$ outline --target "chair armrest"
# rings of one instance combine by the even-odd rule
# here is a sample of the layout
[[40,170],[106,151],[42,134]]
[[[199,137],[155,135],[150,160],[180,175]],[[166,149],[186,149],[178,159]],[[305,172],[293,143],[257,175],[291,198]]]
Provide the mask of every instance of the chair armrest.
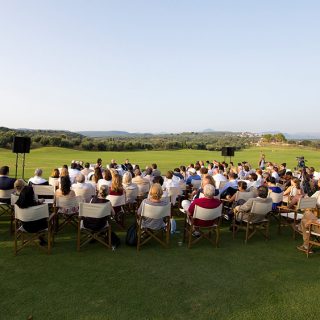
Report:
[[52,212],[49,217],[48,222],[51,222],[54,218],[56,214],[55,212]]

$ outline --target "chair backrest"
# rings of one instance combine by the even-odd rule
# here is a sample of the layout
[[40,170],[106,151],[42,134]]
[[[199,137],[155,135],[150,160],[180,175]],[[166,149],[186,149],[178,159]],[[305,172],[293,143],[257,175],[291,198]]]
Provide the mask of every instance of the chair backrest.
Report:
[[217,189],[221,189],[225,186],[228,181],[219,181],[217,182],[216,183],[216,187]]
[[176,204],[177,197],[180,195],[180,188],[176,187],[170,187],[169,189],[168,187],[168,192],[170,199],[171,204],[174,205]]
[[55,203],[56,207],[63,208],[71,208],[79,206],[79,203],[83,202],[83,201],[82,197],[78,196],[74,197],[58,197],[55,199]]
[[143,203],[143,208],[142,206],[141,216],[154,219],[160,219],[166,217],[170,217],[171,211],[171,204],[169,203],[163,206],[157,206],[148,204],[144,202]]
[[49,177],[49,181],[48,179],[49,185],[56,187],[55,188],[55,189],[59,188],[59,178],[55,178]]
[[11,195],[14,191],[14,189],[6,190],[4,190],[0,189],[0,198],[3,199],[11,199]]
[[107,198],[111,203],[112,207],[117,207],[122,206],[126,204],[126,199],[125,194],[121,195],[108,195]]
[[241,200],[245,200],[246,201],[251,198],[254,198],[255,196],[253,192],[241,192],[237,191],[235,199],[235,201]]
[[49,196],[54,197],[55,191],[55,187],[51,185],[32,185],[35,195],[39,197],[44,196]]
[[16,204],[14,207],[15,214],[15,218],[21,221],[25,222],[38,220],[49,217],[49,211],[48,204],[43,204],[41,205],[34,206],[27,208],[23,209],[19,208]]
[[19,196],[14,194],[11,194],[11,204],[13,207],[19,198]]
[[102,218],[111,215],[112,207],[110,202],[106,202],[108,203],[80,203],[79,208],[79,216],[81,216],[93,218]]
[[179,182],[179,186],[182,191],[185,191],[187,186],[185,181],[182,179],[180,179]]
[[222,209],[223,207],[221,203],[220,206],[216,208],[210,209],[201,207],[196,205],[195,208],[193,215],[194,220],[195,219],[204,220],[214,220],[222,216]]
[[300,198],[298,203],[297,206],[297,210],[314,209],[316,208],[317,200],[317,198],[312,198],[306,197],[308,198]]
[[126,189],[125,192],[126,203],[131,203],[135,202],[136,199],[138,195],[138,188],[134,188],[136,189]]
[[255,214],[256,215],[265,215],[270,212],[272,211],[272,202],[267,202],[253,201],[253,204],[251,209],[251,213]]
[[148,193],[150,188],[150,184],[148,183],[136,183],[138,187],[138,195],[140,196],[144,195]]
[[193,187],[194,188],[199,189],[201,186],[201,180],[197,180],[193,179],[192,178],[191,183]]
[[87,189],[75,188],[73,189],[76,195],[82,198],[84,202],[89,203],[94,195],[95,195],[95,189],[93,188]]
[[271,192],[270,191],[269,196],[272,200],[273,203],[279,203],[283,201],[283,192],[279,193]]

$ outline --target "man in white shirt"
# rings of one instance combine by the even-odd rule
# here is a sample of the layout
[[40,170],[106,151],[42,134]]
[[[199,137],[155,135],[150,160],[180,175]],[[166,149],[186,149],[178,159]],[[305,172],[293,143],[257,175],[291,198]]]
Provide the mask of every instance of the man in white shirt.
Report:
[[79,173],[76,177],[76,183],[72,184],[71,189],[74,190],[75,194],[78,196],[79,196],[83,197],[84,201],[88,203],[91,199],[96,193],[95,188],[91,183],[86,183],[85,181],[85,177],[83,174]]
[[43,173],[42,169],[38,168],[35,171],[35,176],[31,178],[28,180],[28,184],[29,186],[34,185],[48,185],[48,181],[46,179],[42,178],[42,173]]
[[72,162],[69,171],[69,175],[71,183],[71,184],[75,183],[76,179],[76,176],[80,174],[81,174],[80,170],[77,169],[77,164],[74,162]]

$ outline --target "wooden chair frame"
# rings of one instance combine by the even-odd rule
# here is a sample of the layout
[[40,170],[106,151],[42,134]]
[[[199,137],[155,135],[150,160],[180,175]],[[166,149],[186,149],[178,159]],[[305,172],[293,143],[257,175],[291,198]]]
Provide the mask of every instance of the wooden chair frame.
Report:
[[[250,212],[244,214],[248,214],[248,218],[237,221],[235,214],[232,227],[233,235],[234,240],[236,234],[240,229],[245,230],[245,245],[247,242],[254,234],[258,232],[262,234],[266,240],[269,240],[269,219],[268,214],[272,209],[272,202],[265,203],[258,201],[254,201]],[[265,214],[265,218],[258,221],[254,221],[258,214],[260,216]]]
[[[106,203],[80,203],[79,208],[78,226],[77,241],[77,249],[79,252],[81,248],[92,240],[95,240],[100,243],[107,248],[112,249],[111,238],[111,228],[110,219],[112,208],[110,201]],[[97,231],[86,228],[83,225],[83,221],[85,217],[96,218],[100,218],[107,217],[107,224],[101,229]]]
[[[219,244],[220,234],[220,222],[222,214],[223,205],[222,204],[218,207],[213,209],[208,209],[200,207],[196,205],[194,212],[192,217],[187,214],[186,213],[183,239],[184,243],[188,236],[188,248],[200,241],[201,239],[205,239],[212,243],[217,248]],[[205,220],[217,220],[217,223],[214,222],[211,226],[207,226],[205,227],[201,226],[194,226],[194,219]],[[200,233],[198,237],[192,240],[193,235],[192,234],[195,229],[196,227],[198,232]],[[212,239],[211,234],[215,232],[215,239]]]
[[[55,233],[57,233],[61,231],[66,225],[70,225],[77,229],[78,221],[78,217],[79,213],[78,212],[72,213],[67,213],[59,212],[59,209],[66,209],[79,206],[79,205],[83,200],[83,198],[79,196],[75,196],[77,197],[69,198],[65,199],[61,197],[57,197],[55,200],[54,211],[55,220],[54,218],[54,227]],[[62,219],[62,223],[60,224],[58,219]]]
[[[17,255],[17,253],[30,244],[38,247],[45,251],[49,254],[51,253],[51,248],[53,239],[52,236],[54,214],[49,215],[49,211],[48,204],[41,204],[43,205],[34,206],[26,209],[22,209],[15,205],[14,208],[15,215],[14,228],[14,254]],[[30,233],[25,230],[22,226],[22,222],[32,221],[37,220],[43,218],[48,218],[48,227],[45,229],[34,233]],[[47,248],[40,245],[38,240],[40,236],[47,236]],[[19,246],[19,241],[21,242]],[[28,219],[25,218],[28,217]]]
[[291,209],[287,207],[283,206],[279,207],[280,211],[279,228],[279,234],[281,231],[281,227],[284,226],[289,226],[292,228],[293,234],[293,239],[297,238],[296,237],[296,233],[297,233],[301,234],[300,230],[297,228],[298,222],[300,222],[303,216],[303,212],[307,209],[316,209],[317,198],[307,197],[309,198],[303,198],[299,199],[298,203],[295,208]]
[[[168,248],[170,236],[170,226],[171,204],[169,203],[164,206],[155,206],[144,203],[141,213],[141,215],[137,220],[137,251],[139,251],[141,246],[153,239],[155,240],[163,246]],[[156,219],[164,219],[165,227],[158,230],[154,230],[149,228],[142,227],[142,221],[144,217]],[[163,235],[165,232],[165,241],[163,241]]]
[[108,195],[107,198],[111,203],[111,204],[114,209],[118,207],[119,207],[119,211],[115,210],[115,215],[114,220],[119,227],[123,230],[125,229],[125,215],[126,199],[125,194],[119,196],[115,195]]

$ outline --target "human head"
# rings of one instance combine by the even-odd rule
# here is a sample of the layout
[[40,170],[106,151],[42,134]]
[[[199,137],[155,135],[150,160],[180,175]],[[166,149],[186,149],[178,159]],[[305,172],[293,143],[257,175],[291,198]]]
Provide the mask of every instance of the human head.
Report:
[[123,189],[121,176],[118,174],[112,173],[112,178],[111,189],[115,192],[121,192]]
[[158,183],[154,183],[151,187],[149,193],[149,197],[154,200],[160,200],[163,194],[163,191],[161,185]]
[[204,188],[205,185],[210,184],[214,186],[215,188],[215,181],[211,175],[208,174],[204,176],[201,183],[202,188]]
[[57,168],[53,169],[53,170],[51,174],[51,177],[54,178],[59,178],[60,174],[59,170]]
[[171,171],[167,171],[166,176],[167,179],[172,179],[173,177],[173,172]]
[[106,185],[101,185],[99,189],[98,194],[99,197],[104,199],[108,196],[109,192],[109,187]]
[[157,164],[155,163],[154,162],[151,166],[153,170],[157,169]]
[[87,161],[84,165],[85,168],[88,169],[90,168],[90,163],[88,162]]
[[9,173],[9,167],[7,166],[2,166],[0,169],[0,175],[8,175]]
[[162,186],[164,182],[164,180],[162,176],[156,176],[155,178],[154,176],[153,183],[157,183],[161,185]]
[[69,177],[67,176],[62,176],[60,179],[60,188],[63,195],[68,195],[70,193],[71,187],[71,182]]
[[149,167],[145,169],[147,170],[145,171],[146,173],[146,175],[151,175],[152,173],[152,168]]
[[207,198],[213,198],[215,193],[215,189],[213,185],[209,184],[206,184],[203,189],[204,196]]
[[122,179],[122,183],[127,185],[132,183],[132,176],[130,172],[125,172]]
[[106,181],[111,181],[112,179],[111,171],[109,169],[105,169],[103,173],[103,176]]
[[136,177],[137,176],[141,176],[141,172],[140,169],[135,169],[134,173]]
[[84,175],[80,173],[80,175],[79,173],[76,177],[76,182],[80,183],[84,183],[85,181],[85,176]]
[[268,176],[270,177],[267,177],[266,181],[268,184],[269,186],[269,184],[274,185],[276,184],[276,179],[272,176]]
[[247,190],[247,185],[246,181],[241,180],[239,181],[238,182],[238,189],[242,190],[243,191]]
[[27,185],[23,179],[17,179],[14,183],[14,188],[18,194],[20,194],[22,189]]
[[60,177],[64,176],[68,176],[69,174],[68,169],[64,167],[61,169],[60,176]]
[[258,197],[263,198],[267,198],[268,194],[268,188],[265,186],[260,186],[260,188],[259,186],[257,190],[258,196]]
[[35,176],[37,176],[41,177],[43,172],[42,173],[42,169],[38,168],[35,170]]

